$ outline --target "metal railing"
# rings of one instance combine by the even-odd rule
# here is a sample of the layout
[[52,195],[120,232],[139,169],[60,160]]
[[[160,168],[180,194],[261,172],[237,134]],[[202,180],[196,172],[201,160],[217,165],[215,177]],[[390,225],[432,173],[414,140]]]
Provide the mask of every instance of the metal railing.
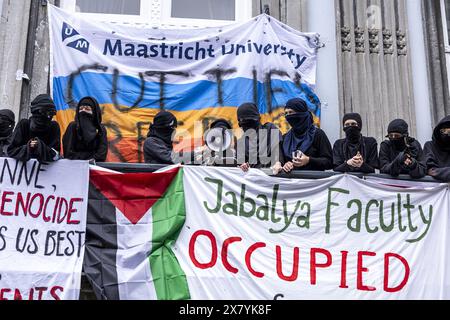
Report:
[[[136,163],[97,163],[98,166],[108,169],[125,173],[153,172],[167,166],[167,165]],[[304,179],[323,179],[342,174],[342,173],[331,171],[311,171],[295,170],[289,174],[283,173],[275,176],[281,178]],[[434,183],[443,183],[429,176],[419,179],[414,179],[407,175],[402,175],[395,177],[385,174],[376,173],[374,174],[352,173],[346,173],[361,178],[368,177],[372,177],[405,181],[412,181]],[[269,176],[273,176],[271,169],[260,169]]]

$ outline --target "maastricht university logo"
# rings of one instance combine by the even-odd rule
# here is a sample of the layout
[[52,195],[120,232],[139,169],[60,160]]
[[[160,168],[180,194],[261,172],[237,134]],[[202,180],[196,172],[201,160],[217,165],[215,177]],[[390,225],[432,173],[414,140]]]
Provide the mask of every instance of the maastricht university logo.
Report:
[[[65,45],[67,46],[74,49],[86,54],[88,54],[89,50],[90,43],[77,32],[73,27],[68,24],[64,22],[63,21],[62,32],[62,42],[65,42],[66,39],[69,39],[67,44]],[[77,40],[72,40],[75,39]]]

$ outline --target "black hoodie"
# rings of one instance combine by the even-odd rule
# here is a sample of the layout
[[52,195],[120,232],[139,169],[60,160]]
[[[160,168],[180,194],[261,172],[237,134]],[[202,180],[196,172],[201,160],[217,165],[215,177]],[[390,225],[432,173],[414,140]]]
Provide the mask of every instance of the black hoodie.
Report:
[[7,157],[7,148],[12,140],[12,135],[14,128],[15,122],[15,118],[14,114],[11,110],[7,109],[2,109],[0,112],[0,157]]
[[[9,157],[22,161],[27,161],[31,159],[36,159],[40,162],[51,162],[59,159],[60,147],[60,127],[56,121],[51,121],[48,130],[43,132],[35,132],[30,128],[31,122],[29,119],[21,119],[13,132],[11,144],[8,146],[7,151]],[[29,141],[34,138],[37,138],[38,143],[37,147],[33,150],[29,147]]]
[[424,177],[426,173],[425,167],[422,162],[423,154],[422,148],[419,142],[413,138],[409,138],[409,153],[412,158],[412,163],[410,167],[404,166],[406,148],[402,151],[397,150],[390,140],[386,140],[381,143],[379,156],[380,164],[380,173],[389,174],[395,177],[401,174],[409,174],[412,178],[417,179]]
[[424,159],[423,163],[426,168],[427,172],[431,169],[434,169],[435,173],[434,177],[438,180],[446,182],[450,182],[450,146],[445,146],[442,141],[440,131],[444,126],[450,127],[450,116],[443,118],[434,130],[432,140],[427,142],[424,147]]
[[[106,160],[108,149],[107,133],[106,129],[102,124],[102,117],[101,110],[97,101],[91,97],[86,97],[81,99],[77,106],[75,120],[69,124],[63,137],[63,144],[64,156],[66,159],[77,160],[87,160],[94,159],[95,161],[102,162]],[[95,138],[90,142],[86,142],[83,136],[81,125],[81,118],[79,109],[82,104],[87,104],[91,106],[93,110],[93,125],[95,126],[96,132]]]

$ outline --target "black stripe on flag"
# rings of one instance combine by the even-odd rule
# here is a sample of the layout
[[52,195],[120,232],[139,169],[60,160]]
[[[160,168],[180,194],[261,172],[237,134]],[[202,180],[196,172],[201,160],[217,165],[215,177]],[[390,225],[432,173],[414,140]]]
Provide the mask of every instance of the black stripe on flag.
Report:
[[89,194],[87,218],[87,223],[86,242],[83,268],[86,275],[94,290],[97,299],[108,300],[119,300],[118,280],[116,264],[117,240],[116,207],[90,182],[89,189]]

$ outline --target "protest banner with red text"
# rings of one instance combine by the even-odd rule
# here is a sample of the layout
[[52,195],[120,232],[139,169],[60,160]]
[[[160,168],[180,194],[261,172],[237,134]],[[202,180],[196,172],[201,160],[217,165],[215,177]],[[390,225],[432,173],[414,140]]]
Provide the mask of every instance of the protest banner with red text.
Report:
[[269,177],[256,169],[244,174],[238,169],[185,167],[183,176],[186,205],[186,220],[173,249],[184,272],[189,286],[190,298],[196,299],[450,299],[449,200],[448,186],[437,184],[433,187],[395,187],[367,181],[349,175],[341,175],[322,180],[300,180]]
[[84,251],[89,173],[89,165],[87,161],[75,161],[63,160],[50,164],[41,164],[35,161],[22,162],[7,158],[0,158],[0,300],[50,300],[79,299],[81,273]]

